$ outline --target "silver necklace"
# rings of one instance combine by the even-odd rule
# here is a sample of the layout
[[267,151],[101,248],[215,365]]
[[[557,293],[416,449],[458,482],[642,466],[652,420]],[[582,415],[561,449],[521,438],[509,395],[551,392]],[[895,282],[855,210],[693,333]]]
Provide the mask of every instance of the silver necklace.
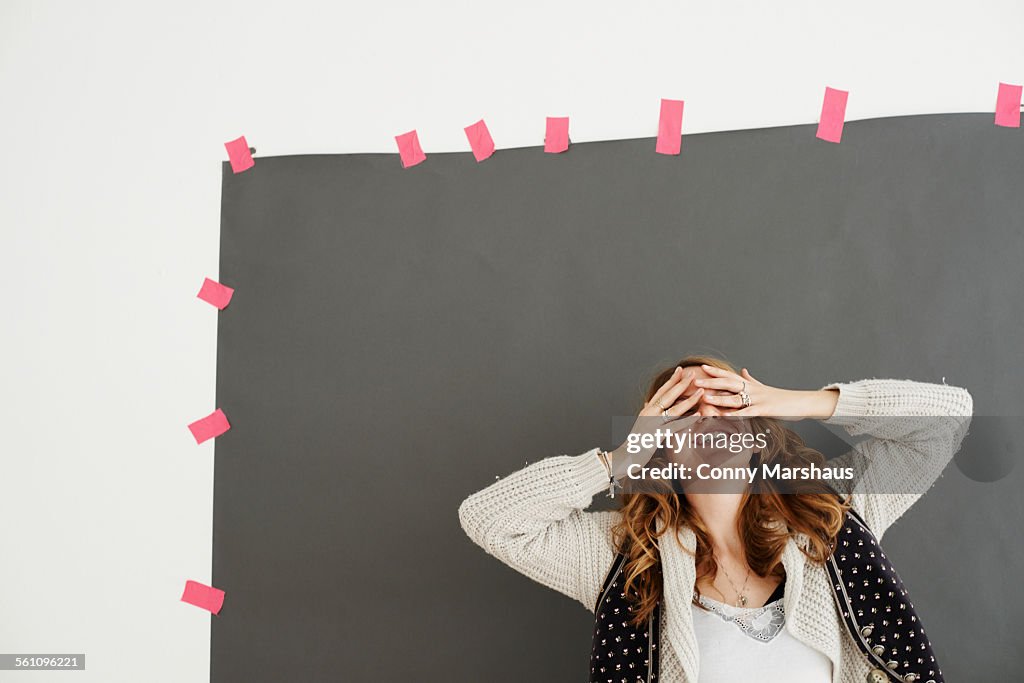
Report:
[[750,574],[750,568],[748,564],[747,569],[747,573],[741,589],[737,589],[735,585],[729,576],[723,565],[719,561],[718,565],[726,579],[737,595],[737,607],[745,607],[748,601],[747,597],[744,593]]

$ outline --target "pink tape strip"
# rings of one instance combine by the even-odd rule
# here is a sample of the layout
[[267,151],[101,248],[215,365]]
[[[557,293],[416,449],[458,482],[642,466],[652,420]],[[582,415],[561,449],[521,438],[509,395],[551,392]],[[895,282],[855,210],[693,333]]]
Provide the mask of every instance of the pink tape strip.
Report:
[[545,142],[544,151],[547,153],[560,153],[566,151],[569,146],[569,117],[546,117],[546,124]]
[[244,136],[242,136],[234,140],[224,143],[233,172],[237,174],[246,170],[254,166],[254,161],[251,155],[249,146]]
[[995,125],[1009,127],[1019,128],[1021,119],[1021,104],[1024,87],[1000,82],[998,92],[995,116]]
[[660,112],[658,136],[656,146],[656,153],[678,155],[681,149],[681,129],[684,105],[684,101],[677,100],[662,99]]
[[843,130],[848,96],[849,92],[826,87],[819,123],[816,135],[817,138],[836,143],[840,142]]
[[395,137],[398,147],[402,164],[404,168],[409,168],[418,164],[425,160],[426,156],[420,146],[416,130],[413,130]]
[[233,295],[234,289],[209,278],[205,278],[197,297],[209,303],[222,310],[228,305]]
[[495,152],[495,146],[488,129],[482,118],[481,120],[471,125],[464,128],[465,133],[469,142],[475,158],[478,163],[490,157]]
[[187,580],[183,593],[180,600],[209,611],[217,615],[223,606],[225,591],[191,580]]
[[221,435],[230,429],[230,425],[225,415],[222,410],[218,408],[214,412],[207,416],[188,425],[189,430],[191,431],[197,443],[200,444],[207,440]]

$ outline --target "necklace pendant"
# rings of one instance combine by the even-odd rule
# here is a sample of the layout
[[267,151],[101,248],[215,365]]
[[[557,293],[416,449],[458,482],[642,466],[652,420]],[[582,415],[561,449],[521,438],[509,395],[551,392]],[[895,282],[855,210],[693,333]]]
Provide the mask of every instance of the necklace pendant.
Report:
[[738,603],[740,607],[745,607],[747,603],[747,597],[741,594],[738,598]]

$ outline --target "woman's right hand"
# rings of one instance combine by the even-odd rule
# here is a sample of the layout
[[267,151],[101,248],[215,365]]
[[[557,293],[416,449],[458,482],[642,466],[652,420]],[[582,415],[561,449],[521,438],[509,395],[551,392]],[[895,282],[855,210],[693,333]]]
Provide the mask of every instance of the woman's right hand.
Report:
[[[704,388],[699,388],[688,397],[682,395],[691,385],[697,373],[694,369],[677,367],[671,376],[643,406],[632,429],[631,434],[653,434],[657,430],[670,432],[681,427],[680,418],[696,406],[704,392]],[[625,476],[629,467],[634,464],[645,465],[653,456],[658,449],[639,446],[635,445],[631,447],[627,441],[610,453],[612,476],[618,480]]]

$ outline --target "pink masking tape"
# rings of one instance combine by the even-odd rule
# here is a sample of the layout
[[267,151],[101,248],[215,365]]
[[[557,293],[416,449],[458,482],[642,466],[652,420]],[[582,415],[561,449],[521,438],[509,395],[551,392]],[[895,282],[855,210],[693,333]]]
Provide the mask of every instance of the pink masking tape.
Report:
[[463,128],[471,146],[476,161],[480,162],[490,157],[495,152],[495,146],[487,127],[482,119],[471,125]]
[[395,137],[399,150],[401,161],[404,168],[409,168],[420,163],[426,159],[426,155],[421,148],[416,130],[413,130]]
[[254,166],[254,161],[251,155],[249,146],[244,136],[223,144],[228,152],[230,162],[234,173],[240,173]]
[[187,580],[183,593],[180,599],[182,601],[210,611],[214,614],[218,614],[223,605],[225,593],[224,591],[192,580]]
[[188,425],[189,430],[191,431],[198,445],[207,440],[221,435],[230,429],[230,425],[225,415],[222,410],[218,408],[214,412],[207,416]]
[[826,87],[819,123],[816,135],[817,138],[836,143],[840,142],[843,130],[848,96],[849,92]]
[[995,116],[995,125],[1020,128],[1022,92],[1024,87],[1000,82],[998,92]]
[[684,104],[683,100],[672,100],[662,98],[661,103],[658,134],[655,152],[663,154],[679,155],[681,147],[681,128]]
[[197,297],[209,303],[222,310],[228,305],[233,295],[234,289],[224,285],[209,278],[205,278]]
[[546,130],[544,151],[547,153],[558,153],[566,151],[569,146],[569,139],[568,135],[569,127],[569,117],[546,117]]

